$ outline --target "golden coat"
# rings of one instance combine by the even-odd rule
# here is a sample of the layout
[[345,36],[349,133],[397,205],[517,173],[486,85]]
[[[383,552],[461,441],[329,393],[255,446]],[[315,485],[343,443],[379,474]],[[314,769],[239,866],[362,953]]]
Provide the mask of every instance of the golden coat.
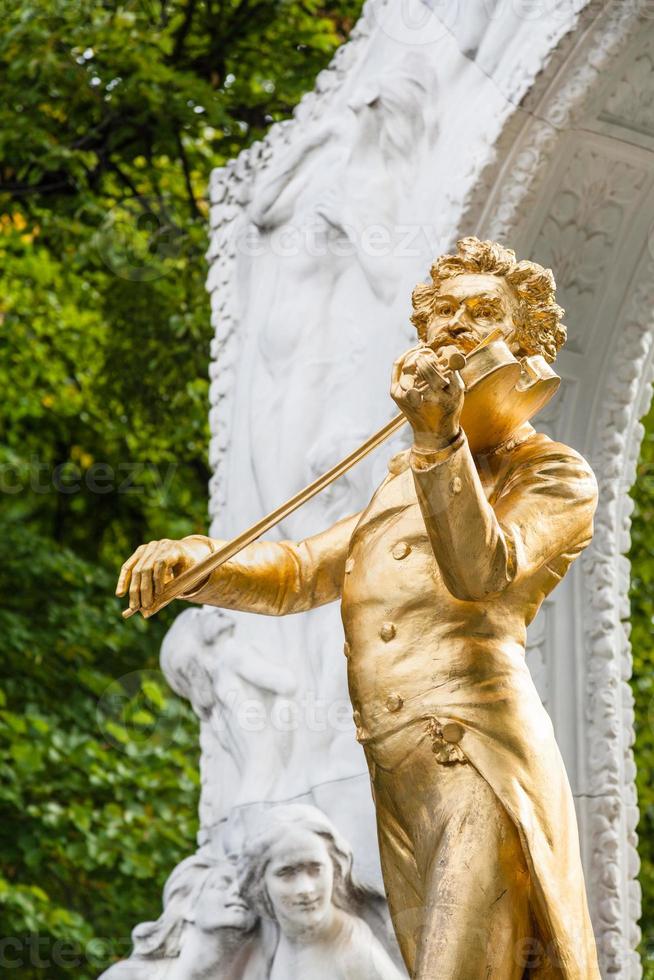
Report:
[[525,425],[512,443],[474,460],[463,436],[430,465],[408,451],[391,460],[390,471],[365,510],[302,542],[255,543],[220,569],[189,599],[230,608],[275,615],[299,612],[341,597],[349,684],[358,738],[374,754],[375,740],[421,719],[438,732],[449,723],[459,727],[456,746],[443,741],[443,752],[462,752],[489,784],[517,827],[533,882],[536,919],[556,966],[554,975],[571,980],[596,980],[599,971],[586,899],[572,795],[550,720],[537,694],[524,659],[526,629],[542,603],[590,540],[598,490],[592,472],[582,456]]

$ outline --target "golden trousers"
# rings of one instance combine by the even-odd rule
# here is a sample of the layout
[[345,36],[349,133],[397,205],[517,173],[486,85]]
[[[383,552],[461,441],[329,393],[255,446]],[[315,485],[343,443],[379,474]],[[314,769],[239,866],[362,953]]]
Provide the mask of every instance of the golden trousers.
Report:
[[[528,975],[539,947],[530,909],[530,878],[517,830],[487,782],[459,751],[457,761],[437,761],[447,746],[437,740],[425,719],[365,746],[375,803],[382,868],[392,921],[408,971],[414,980],[520,980]],[[540,963],[539,977],[545,965]]]

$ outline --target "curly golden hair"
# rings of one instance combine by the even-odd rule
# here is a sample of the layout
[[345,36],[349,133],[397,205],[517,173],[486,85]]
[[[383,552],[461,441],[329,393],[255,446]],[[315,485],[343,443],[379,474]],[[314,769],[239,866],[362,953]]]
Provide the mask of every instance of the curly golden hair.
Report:
[[527,355],[540,354],[549,362],[553,361],[566,339],[566,329],[561,320],[565,311],[555,302],[555,283],[552,271],[530,261],[517,261],[514,251],[492,241],[483,241],[471,236],[457,241],[457,255],[444,255],[435,260],[430,270],[431,282],[417,285],[412,294],[413,314],[411,318],[421,340],[425,339],[427,327],[435,312],[435,303],[443,280],[467,273],[491,274],[503,277],[512,290],[517,301],[517,312],[514,317],[515,339],[522,353]]

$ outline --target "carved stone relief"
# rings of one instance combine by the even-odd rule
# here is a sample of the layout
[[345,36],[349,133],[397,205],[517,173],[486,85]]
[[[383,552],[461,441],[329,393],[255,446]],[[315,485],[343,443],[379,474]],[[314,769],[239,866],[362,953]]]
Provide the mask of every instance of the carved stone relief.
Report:
[[640,132],[654,138],[654,86],[652,80],[654,73],[654,55],[651,48],[652,38],[650,33],[642,50],[626,64],[625,68],[607,100],[600,118],[612,123]]
[[[243,821],[233,820],[224,839],[232,851],[218,856],[205,849],[176,867],[165,888],[163,913],[157,921],[142,924],[133,931],[134,952],[130,960],[115,965],[102,975],[102,980],[180,980],[259,980],[298,977],[314,980],[403,980],[407,975],[398,958],[383,895],[361,885],[354,874],[352,848],[320,810],[309,806],[291,805],[267,808]],[[303,869],[310,861],[312,870],[310,883]]]
[[593,308],[598,289],[611,267],[615,248],[628,220],[648,181],[648,172],[619,157],[613,156],[606,146],[602,151],[594,144],[576,143],[562,175],[556,182],[556,190],[532,249],[533,257],[554,270],[557,281],[557,293],[560,302],[568,312],[574,325],[566,349],[581,353],[592,340]]

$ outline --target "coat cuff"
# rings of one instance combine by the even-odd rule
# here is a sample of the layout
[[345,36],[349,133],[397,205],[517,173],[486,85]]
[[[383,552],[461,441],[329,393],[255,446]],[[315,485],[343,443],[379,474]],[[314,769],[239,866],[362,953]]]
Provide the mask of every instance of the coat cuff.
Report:
[[453,442],[439,450],[431,451],[425,451],[416,449],[415,445],[411,450],[410,455],[410,460],[411,466],[414,471],[424,471],[429,470],[441,464],[452,457],[466,442],[466,438],[462,428]]

